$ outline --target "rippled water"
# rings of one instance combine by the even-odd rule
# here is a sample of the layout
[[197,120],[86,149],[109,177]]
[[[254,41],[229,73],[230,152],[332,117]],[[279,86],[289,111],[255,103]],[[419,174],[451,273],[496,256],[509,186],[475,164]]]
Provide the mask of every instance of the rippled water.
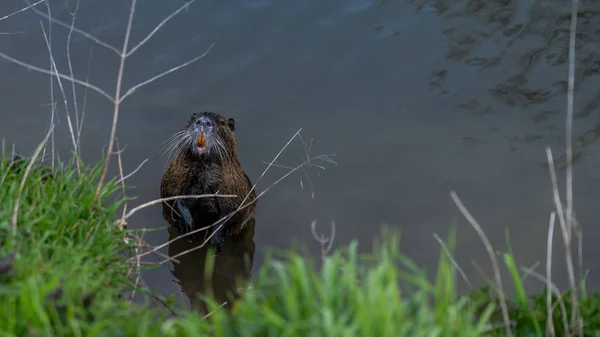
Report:
[[[506,250],[504,231],[510,229],[512,248],[521,266],[544,260],[549,214],[553,208],[549,176],[545,163],[545,146],[551,145],[560,168],[563,154],[570,8],[565,1],[448,1],[440,0],[388,1],[203,1],[199,0],[168,23],[126,62],[125,89],[203,53],[214,41],[214,48],[201,60],[139,89],[122,104],[118,130],[119,144],[126,147],[123,157],[124,171],[131,172],[146,158],[150,159],[128,182],[134,188],[127,193],[138,197],[129,207],[159,197],[159,181],[167,160],[159,157],[162,143],[197,109],[211,107],[236,118],[240,160],[253,182],[299,128],[306,143],[312,139],[311,155],[336,153],[337,166],[325,165],[327,170],[311,169],[309,179],[299,171],[271,189],[260,201],[254,234],[233,245],[217,266],[227,280],[238,269],[244,251],[251,252],[253,273],[261,266],[266,248],[290,248],[294,241],[307,246],[316,257],[321,252],[309,229],[315,219],[323,232],[331,221],[336,221],[336,246],[358,238],[361,250],[367,251],[383,223],[402,229],[401,250],[433,273],[440,249],[432,234],[445,236],[452,221],[458,222],[458,249],[456,257],[475,284],[483,284],[471,262],[478,262],[486,273],[491,271],[483,245],[453,204],[448,192],[454,189],[481,224],[497,249]],[[574,138],[576,164],[574,185],[577,217],[584,230],[584,263],[592,269],[587,284],[596,289],[600,278],[592,261],[600,252],[593,242],[600,234],[597,224],[597,200],[600,196],[600,158],[596,153],[600,131],[600,40],[600,2],[582,1],[578,20]],[[50,86],[49,77],[0,60],[0,134],[20,151],[31,151],[41,140],[49,120]],[[40,20],[48,33],[47,20],[31,12],[23,12],[0,22],[0,40],[0,52],[47,69],[50,65]],[[119,0],[82,0],[75,25],[113,45],[121,48],[130,4]],[[116,54],[76,34],[72,38],[72,55],[75,77],[91,82],[113,95],[119,61]],[[82,145],[85,161],[97,160],[107,144],[113,108],[102,96],[88,91]],[[165,266],[146,273],[144,279],[150,288],[165,294],[177,294],[180,282],[186,294],[201,286],[202,253],[195,254],[173,273]],[[184,1],[139,0],[131,38],[135,45]],[[59,69],[68,74],[65,46],[68,30],[54,24],[51,31],[53,52]],[[134,215],[129,227],[165,227],[158,205]],[[59,104],[56,147],[65,158],[71,148],[64,108]],[[280,159],[280,166],[295,166],[307,158],[301,143],[296,139]],[[51,1],[52,16],[69,23],[76,1]],[[273,167],[258,185],[259,193],[287,172],[287,168]],[[567,283],[564,265],[558,249],[553,274],[560,285]],[[167,229],[145,233],[148,243],[161,244],[170,238]],[[24,6],[20,0],[7,0],[0,3],[0,17]],[[59,103],[63,100],[55,80],[54,94]],[[85,90],[78,88],[80,111]],[[178,252],[187,249],[179,246],[168,248]],[[110,173],[118,174],[115,163]]]

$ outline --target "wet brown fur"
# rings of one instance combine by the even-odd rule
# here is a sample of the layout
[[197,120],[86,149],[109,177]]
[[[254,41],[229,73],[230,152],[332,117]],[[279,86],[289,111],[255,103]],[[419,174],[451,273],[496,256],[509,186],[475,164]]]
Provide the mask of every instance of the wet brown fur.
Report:
[[[238,195],[234,198],[213,197],[209,198],[183,199],[189,209],[194,220],[194,230],[211,225],[217,221],[235,211],[252,188],[250,180],[244,171],[237,157],[237,145],[234,131],[228,127],[229,118],[214,114],[215,124],[215,130],[212,137],[219,137],[226,149],[227,154],[221,157],[213,153],[205,153],[200,157],[191,149],[187,149],[175,155],[162,177],[160,191],[162,198],[183,195],[189,195],[212,194],[216,193]],[[221,229],[225,236],[237,235],[244,227],[244,222],[252,216],[256,206],[256,194],[253,190],[243,204],[252,204],[238,211]],[[176,201],[162,202],[162,210],[163,216],[174,228],[180,228],[181,217],[175,206]],[[191,127],[192,119],[185,128]],[[212,229],[203,233],[212,233]]]

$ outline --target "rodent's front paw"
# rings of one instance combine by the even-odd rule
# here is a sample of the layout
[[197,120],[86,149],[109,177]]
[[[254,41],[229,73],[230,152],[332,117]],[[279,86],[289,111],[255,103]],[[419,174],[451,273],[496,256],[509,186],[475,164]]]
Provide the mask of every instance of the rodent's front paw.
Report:
[[184,227],[183,229],[185,233],[186,232],[192,231],[194,227],[193,219],[191,213],[189,209],[184,203],[181,199],[176,202],[177,211],[178,210],[180,214],[183,221]]

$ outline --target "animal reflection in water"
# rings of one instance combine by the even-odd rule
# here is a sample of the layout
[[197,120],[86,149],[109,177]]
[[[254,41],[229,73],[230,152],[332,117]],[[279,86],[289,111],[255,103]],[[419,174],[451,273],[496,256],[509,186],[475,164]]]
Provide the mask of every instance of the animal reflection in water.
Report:
[[[181,290],[189,299],[193,310],[198,310],[206,314],[208,309],[205,302],[196,295],[209,295],[212,291],[212,298],[219,304],[227,302],[224,307],[231,308],[232,300],[240,297],[243,283],[250,279],[255,249],[254,239],[255,229],[255,221],[252,217],[247,223],[244,229],[236,235],[225,238],[224,243],[218,255],[214,256],[214,262],[212,276],[212,281],[207,280],[205,273],[207,254],[214,254],[214,248],[208,245],[177,257],[179,263],[173,262],[172,273]],[[190,241],[187,237],[174,241],[168,246],[168,253],[171,257],[199,246],[204,242],[201,236]],[[180,235],[174,228],[169,227],[169,241]]]

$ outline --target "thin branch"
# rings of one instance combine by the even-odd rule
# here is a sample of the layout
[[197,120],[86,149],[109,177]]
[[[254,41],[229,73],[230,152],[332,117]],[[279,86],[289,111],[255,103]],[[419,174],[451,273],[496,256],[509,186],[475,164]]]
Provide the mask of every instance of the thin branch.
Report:
[[[57,77],[58,84],[64,100],[65,111],[67,118],[67,122],[69,129],[74,150],[77,151],[77,145],[76,141],[75,134],[72,124],[68,108],[68,102],[60,77]],[[48,50],[51,63],[51,69],[54,69],[55,73],[59,73],[52,53],[50,38],[46,34],[45,29],[41,21],[40,24],[46,43]],[[77,168],[79,172],[79,161],[76,160]]]
[[[72,16],[71,27],[67,39],[66,51],[69,71],[69,75],[74,78],[74,75],[71,58],[71,49],[70,51],[71,43],[71,39],[75,23],[76,18],[76,14],[78,13],[80,2],[80,0],[77,0],[75,11],[71,14]],[[79,129],[80,122],[79,119],[79,112],[77,98],[75,83],[71,81],[73,99],[73,103],[75,112],[75,124],[77,129]],[[77,140],[73,142],[75,142],[75,153],[80,155],[79,148],[79,138],[77,135]],[[55,66],[55,70],[58,71]]]
[[171,19],[178,14],[183,10],[188,8],[190,4],[194,3],[197,0],[190,0],[182,5],[181,7],[168,16],[157,25],[146,37],[132,48],[131,49],[126,55],[126,58],[130,56],[134,53],[141,47],[150,39],[151,39],[154,34],[158,32],[158,30]]
[[441,239],[435,232],[433,235],[436,240],[440,245],[444,251],[446,255],[453,265],[470,288],[472,288],[472,285],[469,280],[466,274],[456,261],[450,252],[445,244]]
[[[39,15],[46,18],[56,24],[65,28],[72,30],[72,31],[84,36],[98,44],[114,52],[121,57],[122,52],[115,47],[109,44],[104,42],[90,34],[76,27],[72,27],[68,24],[54,18],[45,13],[38,10],[34,7],[31,7],[32,10]],[[29,4],[29,0],[24,1]]]
[[54,129],[54,125],[53,124],[43,140],[38,146],[35,151],[27,166],[20,184],[17,196],[15,202],[12,218],[12,231],[13,243],[16,239],[18,214],[21,200],[22,194],[26,180],[34,163],[41,151],[44,146],[48,140]]
[[[78,129],[77,134],[78,132],[77,139],[78,149],[80,153],[81,151],[81,135],[83,124],[85,118],[85,114],[87,105],[87,97],[88,91],[87,86],[84,90],[84,95],[82,105],[81,121],[79,122]],[[93,50],[94,46],[93,43],[90,47],[90,52],[89,56],[88,63],[86,78],[86,83],[89,82],[89,75],[90,73],[93,56]]]
[[577,25],[578,0],[572,0],[572,6],[569,45],[569,68],[568,83],[567,106],[566,129],[566,162],[567,166],[566,179],[567,208],[566,221],[568,228],[568,237],[564,237],[565,243],[565,249],[568,250],[566,256],[569,261],[567,263],[569,270],[569,280],[572,291],[572,312],[571,323],[577,325],[579,336],[583,337],[583,322],[579,312],[577,289],[571,258],[571,240],[573,225],[572,219],[573,209],[573,188],[572,159],[572,134],[573,116],[574,94],[575,58],[576,29]]
[[149,79],[139,83],[135,85],[131,88],[123,95],[119,98],[117,95],[117,102],[120,103],[137,90],[142,87],[158,79],[171,73],[187,66],[205,57],[210,51],[213,47],[215,43],[213,42],[206,51],[202,54],[188,61],[170,69],[159,74]]
[[512,336],[510,325],[510,320],[501,278],[499,265],[490,242],[479,224],[462,203],[455,191],[451,191],[450,195],[461,212],[479,235],[487,251],[493,266],[493,268],[497,285],[497,289],[498,295],[505,326],[507,336],[510,337]]
[[570,285],[573,292],[572,297],[572,310],[571,323],[575,323],[579,314],[577,296],[577,290],[575,282],[575,278],[570,241],[569,224],[566,222],[562,204],[560,197],[552,152],[548,146],[546,149],[547,154],[548,166],[550,171],[552,187],[554,198],[555,207],[558,215],[562,233],[564,246],[565,246],[565,257]]
[[312,221],[311,226],[311,232],[315,240],[320,244],[321,248],[321,259],[324,260],[327,255],[328,255],[332,248],[335,237],[336,231],[335,226],[335,222],[332,222],[331,228],[331,232],[329,238],[324,235],[319,236],[316,231],[316,221]]
[[[562,294],[558,288],[554,283],[550,282],[550,288],[547,289],[547,291],[552,292],[557,297],[557,301],[561,310],[561,314],[563,323],[564,332],[566,337],[570,337],[569,328],[568,317],[565,304],[562,298]],[[547,277],[543,276],[532,269],[522,266],[521,269],[523,271],[527,274],[530,275],[542,283],[547,284]]]
[[167,201],[190,198],[191,199],[207,198],[212,197],[230,198],[234,198],[238,195],[224,195],[216,193],[216,194],[189,195],[183,195],[157,199],[143,204],[134,208],[130,211],[123,217],[118,221],[125,221],[138,211],[145,208]]
[[29,4],[28,6],[14,12],[9,14],[2,17],[0,17],[0,21],[7,19],[17,14],[25,11],[45,1],[46,0],[40,0],[33,4]]
[[105,179],[112,155],[112,152],[116,135],[116,130],[118,121],[121,98],[121,87],[125,64],[127,49],[128,47],[135,9],[136,3],[137,0],[132,0],[131,5],[128,23],[123,44],[122,52],[120,53],[121,57],[115,92],[113,118],[110,137],[105,159],[104,160],[104,164],[100,178],[92,204],[94,204],[99,196]]
[[142,167],[148,160],[149,159],[145,159],[136,169],[129,174],[123,177],[123,176],[116,182],[117,184],[122,182],[132,176],[139,171]]
[[93,90],[110,100],[112,103],[116,100],[104,91],[96,86],[72,77],[59,73],[45,69],[23,62],[12,57],[4,53],[0,52],[0,57],[6,60],[15,64],[31,70],[53,76],[56,76],[73,82]]

